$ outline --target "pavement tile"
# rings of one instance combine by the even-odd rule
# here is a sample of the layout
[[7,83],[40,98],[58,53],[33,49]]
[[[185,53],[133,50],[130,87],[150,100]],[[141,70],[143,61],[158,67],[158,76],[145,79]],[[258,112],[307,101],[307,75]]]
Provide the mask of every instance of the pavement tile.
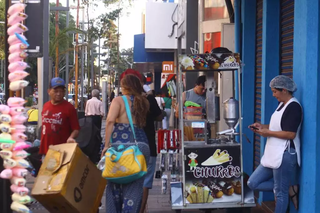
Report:
[[[168,188],[167,194],[161,194],[161,179],[154,179],[153,187],[154,188],[149,191],[149,197],[147,207],[147,213],[163,213],[176,212],[172,210],[171,211],[170,197],[169,190]],[[49,213],[38,203],[34,203],[30,205],[30,209],[35,213]],[[34,178],[28,175],[27,180],[27,184],[28,188],[32,188],[34,182]],[[106,211],[105,200],[105,195],[102,199],[102,206],[99,212],[101,213],[105,213]],[[183,210],[183,212],[194,213],[202,213],[205,211],[195,210]],[[254,208],[252,212],[253,213],[264,213],[264,211],[259,208]],[[105,121],[103,121],[102,124],[102,128],[101,133],[102,131],[103,140],[104,142]],[[210,212],[217,213],[225,213],[225,210],[213,210]]]

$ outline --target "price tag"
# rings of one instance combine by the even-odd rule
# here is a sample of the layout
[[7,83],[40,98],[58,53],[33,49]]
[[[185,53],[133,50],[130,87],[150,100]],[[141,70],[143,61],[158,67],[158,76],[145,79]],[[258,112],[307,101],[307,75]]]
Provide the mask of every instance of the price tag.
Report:
[[205,128],[205,122],[192,122],[191,124],[192,128]]

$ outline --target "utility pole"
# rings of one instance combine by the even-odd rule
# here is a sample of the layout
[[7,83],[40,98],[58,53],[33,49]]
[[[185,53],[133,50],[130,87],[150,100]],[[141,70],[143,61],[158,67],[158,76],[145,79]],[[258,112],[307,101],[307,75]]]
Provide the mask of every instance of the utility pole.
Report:
[[[55,70],[55,77],[58,77],[59,75],[59,41],[56,45],[56,53]],[[59,33],[59,11],[56,11],[55,14],[55,34],[56,38],[58,37]],[[56,0],[56,6],[59,7],[59,0]]]
[[[119,42],[119,38],[120,22],[120,13],[118,13],[118,27],[117,42],[117,49],[118,53],[117,60],[117,64],[118,80],[118,96],[120,92],[120,77],[119,62],[120,57]],[[120,0],[119,2],[119,9],[120,7]]]
[[[66,96],[66,100],[68,100],[68,94],[69,90],[68,92],[69,84],[69,51],[67,51],[66,54],[66,68],[65,81],[67,85],[66,85],[67,87],[66,94],[65,98]],[[69,9],[66,13],[66,26],[68,29],[69,25]],[[67,8],[69,8],[69,0],[67,0]],[[67,32],[67,34],[69,38],[69,34]]]
[[[78,53],[79,49],[78,44],[78,31],[76,34],[76,39],[75,37],[76,42],[75,53],[75,108],[78,109],[78,73],[79,69],[78,62]],[[76,28],[79,28],[79,14],[80,0],[77,0],[77,15],[76,24]]]
[[83,96],[84,88],[83,82],[84,76],[84,49],[85,49],[83,45],[81,47],[81,80],[80,78],[81,86],[81,104],[80,109],[83,110],[84,110]]
[[[85,35],[83,34],[82,38],[81,53],[81,104],[80,109],[83,110],[84,110],[84,101],[83,97],[84,91],[84,87],[83,83],[84,77],[84,49],[85,51],[84,43],[84,39]],[[83,11],[82,16],[82,29],[84,32],[84,8],[81,10]]]
[[91,51],[91,91],[93,90],[94,86],[94,60],[93,53],[94,55],[93,46],[93,40],[91,43],[91,49],[90,47]]
[[[86,55],[87,61],[87,80],[88,78],[87,85],[87,91],[86,91],[88,95],[89,98],[89,91],[90,81],[89,83],[90,79],[89,80],[90,72],[90,58],[91,42],[88,41],[90,41],[89,36],[87,33],[87,39],[88,45],[86,46],[87,56]],[[87,11],[86,9],[87,15],[87,28],[89,31],[90,27],[89,10],[89,7],[90,5],[88,0],[87,5]]]
[[100,57],[100,42],[101,36],[99,33],[99,54],[98,61],[99,65],[98,63],[99,71],[98,70],[99,74],[98,72],[99,75],[99,79],[98,77],[99,81],[99,84],[98,85],[100,89],[100,80],[101,72]]

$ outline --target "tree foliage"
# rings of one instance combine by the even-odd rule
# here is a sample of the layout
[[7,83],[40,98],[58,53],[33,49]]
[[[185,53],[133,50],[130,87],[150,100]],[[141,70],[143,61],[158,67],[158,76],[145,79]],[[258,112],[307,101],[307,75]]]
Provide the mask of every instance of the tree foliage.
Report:
[[[5,57],[5,50],[4,52],[5,46],[5,35],[6,31],[5,30],[5,26],[4,24],[0,24],[0,59],[4,59]],[[5,2],[4,0],[0,0],[0,21],[3,22],[5,21]]]
[[[49,39],[49,56],[55,61],[56,57],[56,53],[55,50],[58,45],[59,49],[59,66],[64,65],[65,63],[64,59],[65,61],[64,53],[66,53],[66,51],[73,51],[73,33],[80,32],[82,32],[76,28],[76,25],[74,17],[70,14],[69,17],[69,25],[67,28],[67,22],[66,24],[67,16],[66,12],[59,12],[59,20],[58,24],[59,28],[59,33],[57,37],[55,34],[55,22],[56,24],[55,16],[55,12],[50,12],[50,16],[49,18],[50,22]],[[70,61],[73,61],[73,56],[74,55],[70,54]],[[55,6],[55,4],[51,3],[50,6]]]
[[120,4],[128,3],[131,4],[132,0],[103,0],[103,3],[107,6],[112,5],[117,3]]
[[[58,25],[60,30],[57,38],[55,35],[55,12],[51,12],[49,19],[50,23],[49,32],[49,55],[55,62],[56,55],[55,48],[59,45],[59,59],[60,57],[59,63],[60,67],[65,65],[65,53],[68,51],[73,51],[73,47],[72,43],[73,39],[72,34],[68,34],[68,32],[73,32],[80,31],[76,29],[74,17],[71,15],[69,15],[69,26],[67,29],[66,22],[67,17],[65,12],[59,12],[59,20]],[[37,83],[37,58],[27,58],[26,62],[27,61],[30,67],[30,74],[26,80],[28,80],[32,86]],[[69,62],[72,63],[73,59],[73,54],[70,54],[69,58]],[[73,76],[72,71],[72,68],[69,72],[70,75]],[[55,4],[51,4],[51,6],[55,6]]]

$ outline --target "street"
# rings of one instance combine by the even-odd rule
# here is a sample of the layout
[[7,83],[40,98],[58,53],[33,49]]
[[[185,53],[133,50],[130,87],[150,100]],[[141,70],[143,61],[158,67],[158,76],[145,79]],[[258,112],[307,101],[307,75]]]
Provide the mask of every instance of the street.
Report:
[[[170,196],[169,192],[171,191],[169,189],[167,193],[168,194],[161,194],[161,179],[154,179],[153,187],[149,192],[149,196],[147,206],[147,213],[163,213],[176,212],[172,210],[171,209]],[[40,203],[36,202],[32,202],[30,205],[30,209],[35,213],[49,213],[45,209]],[[27,186],[30,190],[32,188],[35,179],[31,176],[29,175],[27,178]],[[104,213],[106,212],[105,199],[105,194],[102,199],[102,205],[99,210],[100,213]],[[103,142],[104,141],[105,129],[105,120],[103,120],[102,125],[101,134],[103,138]],[[251,213],[264,213],[264,211],[260,208],[254,208]],[[194,210],[185,210],[182,212],[192,212],[196,213],[198,212],[202,212],[204,211]],[[224,210],[215,210],[211,212],[218,213],[223,213],[226,211]],[[159,168],[157,162],[157,167],[155,168]],[[159,155],[158,157],[158,163],[159,161]]]

